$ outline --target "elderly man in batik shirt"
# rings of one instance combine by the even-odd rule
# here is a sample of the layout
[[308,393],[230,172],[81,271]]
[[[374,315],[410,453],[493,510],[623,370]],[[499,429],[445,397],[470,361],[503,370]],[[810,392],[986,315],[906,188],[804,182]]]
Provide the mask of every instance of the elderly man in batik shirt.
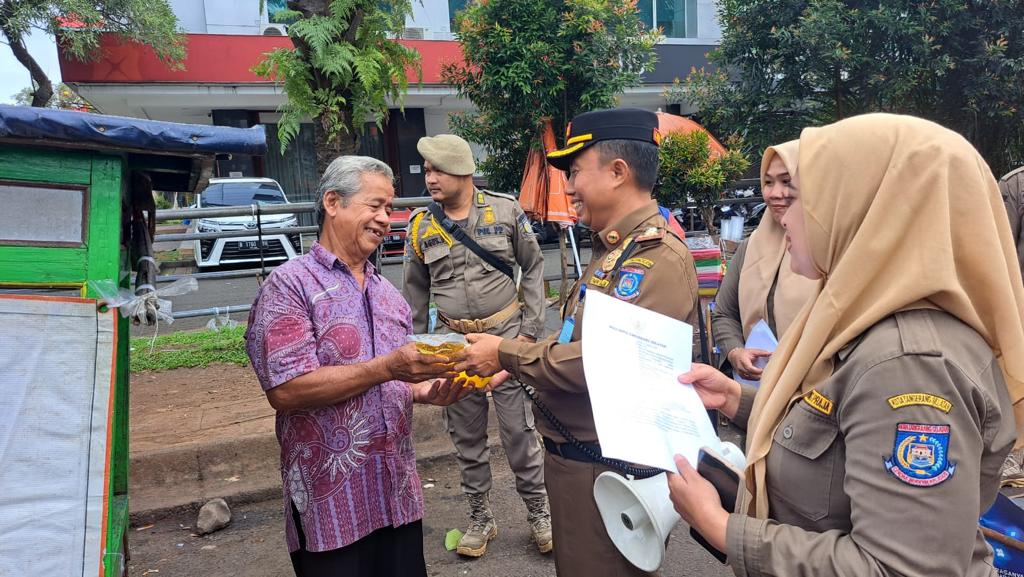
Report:
[[385,576],[426,575],[422,531],[423,499],[411,440],[412,402],[448,405],[465,394],[452,380],[447,358],[420,354],[407,340],[412,328],[410,309],[397,290],[367,261],[387,234],[394,190],[392,170],[382,162],[368,157],[346,156],[333,160],[321,179],[317,210],[321,228],[320,241],[307,253],[277,268],[262,286],[252,307],[246,339],[249,358],[271,405],[277,410],[276,429],[280,446],[287,542],[296,576],[346,575]]

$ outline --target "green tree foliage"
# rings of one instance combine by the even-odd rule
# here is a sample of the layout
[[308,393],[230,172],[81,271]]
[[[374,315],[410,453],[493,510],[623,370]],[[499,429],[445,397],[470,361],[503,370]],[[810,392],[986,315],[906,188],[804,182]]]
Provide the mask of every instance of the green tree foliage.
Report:
[[709,135],[701,130],[684,134],[674,133],[663,136],[659,150],[660,164],[659,172],[660,186],[655,189],[655,196],[661,206],[680,207],[694,201],[710,234],[718,233],[714,223],[714,207],[728,184],[742,176],[749,166],[749,161],[743,153],[743,141],[735,136],[726,140],[727,153],[723,155],[711,155]]
[[179,66],[185,55],[184,41],[177,29],[177,20],[167,0],[0,0],[0,33],[18,61],[29,71],[34,85],[31,105],[39,107],[47,106],[54,94],[52,83],[25,46],[25,38],[33,28],[58,38],[64,53],[76,59],[86,61],[99,56],[100,38],[102,33],[114,33],[125,39],[150,46],[161,59],[172,66]]
[[[45,106],[49,108],[90,112],[95,112],[95,108],[87,101],[82,98],[68,85],[61,83],[54,92],[50,100]],[[27,86],[12,96],[12,98],[17,105],[30,106],[32,102],[35,90]]]
[[476,112],[452,115],[453,130],[468,140],[482,144],[489,156],[480,166],[494,190],[518,191],[529,147],[536,143],[542,117],[551,117],[556,137],[561,141],[567,121],[580,112],[615,106],[615,97],[626,88],[639,83],[641,71],[652,66],[658,34],[645,29],[631,0],[478,0],[457,15],[456,34],[463,47],[464,62],[445,65],[444,78],[476,106]]
[[867,0],[721,0],[718,10],[724,33],[720,47],[710,55],[718,71],[694,71],[683,88],[672,91],[674,98],[691,102],[701,108],[705,124],[717,131],[742,133],[755,150],[796,137],[803,126],[823,124],[863,112],[888,111],[927,117],[961,133],[979,149],[997,175],[1024,161],[1024,3],[1019,0]]
[[259,75],[281,82],[288,101],[280,108],[279,136],[283,149],[298,135],[301,122],[311,117],[314,121],[314,135],[318,167],[321,171],[338,155],[355,153],[359,147],[359,136],[365,119],[372,118],[380,125],[387,117],[389,101],[400,103],[408,86],[407,69],[419,69],[419,54],[393,40],[403,29],[406,17],[412,12],[410,0],[288,0],[288,11],[277,12],[277,18],[294,19],[288,30],[295,49],[280,48],[268,54],[253,70]]

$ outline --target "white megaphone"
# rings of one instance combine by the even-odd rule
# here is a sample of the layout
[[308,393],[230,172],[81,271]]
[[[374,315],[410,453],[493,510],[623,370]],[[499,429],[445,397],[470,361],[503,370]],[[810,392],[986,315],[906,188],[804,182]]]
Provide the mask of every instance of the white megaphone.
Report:
[[[616,473],[608,471],[603,473],[596,479],[593,490],[595,500],[609,537],[623,556],[639,569],[648,572],[656,571],[664,561],[666,541],[670,533],[680,518],[671,501],[665,473],[644,479],[627,479]],[[732,443],[722,442],[716,451],[726,460],[741,471],[745,464],[745,457],[738,447]]]

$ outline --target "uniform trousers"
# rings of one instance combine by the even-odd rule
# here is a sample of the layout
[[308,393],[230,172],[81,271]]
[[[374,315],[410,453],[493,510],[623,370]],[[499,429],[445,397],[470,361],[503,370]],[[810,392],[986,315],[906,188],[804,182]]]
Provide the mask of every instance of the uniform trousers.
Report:
[[[516,490],[522,498],[545,496],[543,454],[535,428],[531,402],[518,382],[511,379],[492,391],[491,396],[498,419],[500,438],[516,480]],[[473,494],[485,493],[491,489],[491,477],[487,431],[489,402],[487,396],[480,392],[474,392],[444,410],[445,425],[455,447],[461,474],[463,492]]]

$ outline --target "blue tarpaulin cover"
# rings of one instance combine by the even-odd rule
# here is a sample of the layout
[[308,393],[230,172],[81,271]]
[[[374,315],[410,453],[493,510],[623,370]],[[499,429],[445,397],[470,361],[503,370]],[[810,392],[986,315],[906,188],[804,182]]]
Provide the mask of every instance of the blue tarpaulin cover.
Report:
[[190,154],[233,153],[263,155],[267,149],[264,127],[240,128],[176,123],[25,106],[0,105],[0,138],[28,139],[82,144],[88,146],[136,150],[144,152]]

